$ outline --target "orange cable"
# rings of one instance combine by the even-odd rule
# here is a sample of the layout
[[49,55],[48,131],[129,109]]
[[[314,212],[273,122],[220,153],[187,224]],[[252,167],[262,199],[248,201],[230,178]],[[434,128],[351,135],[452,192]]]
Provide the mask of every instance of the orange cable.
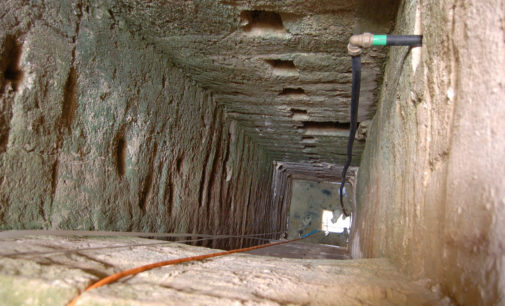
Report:
[[[250,247],[221,252],[207,254],[163,261],[141,266],[131,269],[118,272],[102,279],[92,284],[88,287],[80,294],[67,304],[67,306],[74,306],[82,294],[83,293],[102,286],[113,283],[125,277],[138,274],[145,271],[164,266],[178,264],[193,261],[199,261],[210,258],[227,255],[235,253],[244,252],[267,247],[289,243],[307,238],[310,235],[308,234],[299,238],[254,246]],[[311,234],[317,233],[315,231]]]

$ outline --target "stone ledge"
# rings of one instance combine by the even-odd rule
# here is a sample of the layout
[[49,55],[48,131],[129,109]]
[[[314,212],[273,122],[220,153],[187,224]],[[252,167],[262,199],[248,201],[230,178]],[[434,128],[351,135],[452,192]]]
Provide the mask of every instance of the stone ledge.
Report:
[[[150,305],[169,304],[215,305],[232,304],[257,304],[266,305],[289,304],[336,304],[343,305],[358,304],[391,305],[418,304],[445,305],[449,302],[419,284],[410,282],[385,259],[337,260],[306,260],[237,254],[204,261],[155,269],[84,294],[78,304]],[[137,238],[66,238],[50,236],[0,240],[0,297],[9,304],[42,305],[64,305],[93,281],[117,271],[167,259],[208,253],[216,250],[170,242]],[[11,255],[22,252],[48,252],[40,255]],[[77,248],[89,248],[78,252],[69,252]],[[111,250],[103,247],[116,247]]]

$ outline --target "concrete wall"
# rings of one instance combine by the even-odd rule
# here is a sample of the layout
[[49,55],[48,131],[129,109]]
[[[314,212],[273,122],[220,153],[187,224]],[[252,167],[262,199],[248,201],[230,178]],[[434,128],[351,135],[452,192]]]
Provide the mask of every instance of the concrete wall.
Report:
[[[104,229],[125,231],[198,232],[264,232],[265,207],[260,207],[267,197],[271,179],[271,166],[238,125],[227,119],[222,106],[216,104],[211,94],[198,86],[171,64],[163,54],[144,42],[140,34],[125,30],[123,22],[115,17],[106,2],[54,1],[41,2],[1,1],[0,6],[0,110],[0,229],[26,228]],[[259,220],[247,219],[247,213],[258,215]]]
[[505,4],[499,0],[459,1],[402,1],[396,27],[396,33],[424,33],[423,47],[407,52],[406,48],[391,48],[377,114],[373,121],[360,168],[357,195],[359,206],[358,228],[361,251],[365,257],[388,257],[398,266],[415,278],[429,278],[458,303],[470,305],[505,303],[505,226],[505,166],[505,101],[505,24]]

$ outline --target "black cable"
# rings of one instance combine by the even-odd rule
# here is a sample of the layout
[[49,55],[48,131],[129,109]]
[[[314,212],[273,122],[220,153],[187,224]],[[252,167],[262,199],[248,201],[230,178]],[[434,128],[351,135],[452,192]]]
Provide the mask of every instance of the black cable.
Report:
[[350,126],[350,130],[348,142],[347,147],[347,159],[342,172],[342,180],[340,188],[340,202],[343,214],[347,217],[351,215],[346,211],[343,202],[343,190],[345,185],[346,179],[346,174],[352,160],[352,149],[355,136],[357,128],[357,121],[359,101],[360,88],[361,74],[361,58],[358,54],[358,56],[352,56],[352,84],[351,107]]
[[[342,179],[340,189],[340,203],[343,213],[347,218],[350,214],[346,210],[343,201],[343,192],[346,180],[346,174],[352,160],[352,149],[357,127],[357,120],[359,101],[361,74],[361,58],[358,54],[357,56],[352,56],[352,84],[351,107],[350,130],[347,148],[347,159],[342,172]],[[373,37],[373,45],[402,46],[411,46],[409,47],[421,46],[423,37],[422,35],[379,35]]]
[[386,44],[388,46],[421,46],[422,44],[422,40],[423,36],[421,35],[387,35]]

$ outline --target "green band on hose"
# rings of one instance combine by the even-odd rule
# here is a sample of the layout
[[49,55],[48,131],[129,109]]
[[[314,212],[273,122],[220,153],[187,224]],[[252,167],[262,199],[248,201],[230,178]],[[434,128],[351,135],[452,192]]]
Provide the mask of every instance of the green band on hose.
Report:
[[373,35],[373,45],[376,46],[385,46],[387,43],[387,35]]

